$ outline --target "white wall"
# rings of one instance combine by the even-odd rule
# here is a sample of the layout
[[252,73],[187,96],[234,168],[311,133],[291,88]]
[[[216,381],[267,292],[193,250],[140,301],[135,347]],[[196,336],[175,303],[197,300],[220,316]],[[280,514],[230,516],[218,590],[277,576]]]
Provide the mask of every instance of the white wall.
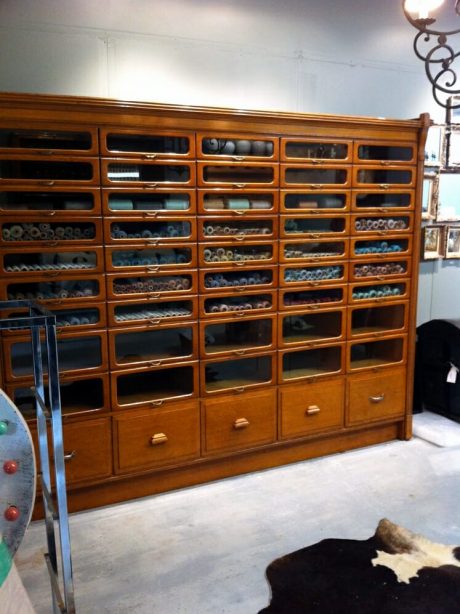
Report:
[[[416,59],[412,49],[414,30],[403,18],[400,0],[180,0],[0,0],[0,91],[11,91],[83,95],[187,104],[408,118],[428,111],[437,122],[444,121],[444,112],[433,101],[422,63]],[[458,317],[459,296],[451,288],[460,288],[460,271],[455,264],[424,263],[421,270],[419,322],[435,317]]]

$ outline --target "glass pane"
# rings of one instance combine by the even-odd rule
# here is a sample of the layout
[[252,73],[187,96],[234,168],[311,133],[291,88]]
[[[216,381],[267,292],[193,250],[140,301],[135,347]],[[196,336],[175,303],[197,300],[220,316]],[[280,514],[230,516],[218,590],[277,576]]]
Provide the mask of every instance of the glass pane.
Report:
[[383,331],[401,329],[404,325],[404,321],[405,305],[390,305],[382,307],[372,307],[361,309],[352,310],[352,334],[363,334]]
[[99,282],[95,280],[91,280],[69,279],[49,282],[19,283],[7,284],[8,300],[21,300],[25,299],[36,300],[65,299],[74,298],[88,298],[95,296],[99,293]]
[[273,246],[264,244],[260,246],[254,245],[234,246],[210,247],[203,249],[203,255],[205,262],[209,263],[228,262],[245,262],[255,260],[271,260],[273,257]]
[[94,209],[94,195],[90,193],[49,192],[24,192],[0,191],[0,209],[7,211],[20,211],[24,210],[31,211],[86,211]]
[[341,347],[322,347],[314,349],[286,352],[283,356],[283,379],[286,380],[319,375],[336,372],[341,369]]
[[335,303],[338,302],[342,302],[343,298],[343,288],[334,288],[332,289],[315,289],[306,291],[288,292],[284,294],[284,306],[291,307],[307,305]]
[[161,318],[182,317],[187,317],[192,316],[193,306],[191,301],[186,300],[182,301],[170,301],[146,303],[127,305],[115,305],[114,315],[116,322],[129,322],[143,320],[148,320]]
[[248,220],[240,221],[226,220],[221,222],[205,222],[203,226],[203,232],[206,237],[211,238],[219,236],[231,237],[235,235],[243,236],[244,235],[273,235],[273,220]]
[[97,308],[85,308],[83,309],[53,310],[49,310],[56,315],[56,325],[65,327],[70,326],[81,326],[93,324],[97,324],[100,320],[100,314]]
[[55,241],[68,241],[91,240],[96,236],[95,223],[46,223],[18,223],[5,223],[2,227],[2,239],[5,241]]
[[208,136],[202,139],[202,149],[204,154],[219,155],[235,155],[244,156],[248,155],[257,156],[272,156],[274,149],[272,141],[264,140],[237,139],[221,138],[213,136]]
[[284,256],[288,259],[298,259],[315,257],[319,258],[334,257],[339,257],[344,255],[345,251],[345,242],[341,241],[335,242],[319,242],[309,241],[311,242],[284,244]]
[[191,262],[192,253],[190,248],[181,249],[177,248],[163,248],[158,248],[134,250],[130,249],[122,250],[117,250],[112,252],[112,266],[117,267],[145,266],[154,265],[170,265],[174,264],[183,265]]
[[356,255],[371,254],[379,253],[380,254],[405,252],[408,248],[408,239],[395,239],[368,241],[357,241],[355,244],[354,251]]
[[271,381],[271,356],[257,357],[225,361],[208,364],[205,369],[205,385],[206,391],[211,392],[226,389],[266,383]]
[[235,297],[231,296],[219,298],[205,299],[205,313],[222,313],[238,311],[243,311],[257,309],[270,309],[273,305],[272,295],[267,294],[258,294],[257,296],[245,295],[237,296]]
[[323,267],[309,268],[285,269],[284,274],[284,282],[293,282],[317,280],[340,279],[343,277],[344,270],[344,266],[321,266]]
[[348,145],[341,143],[325,143],[311,142],[291,141],[286,143],[286,156],[294,158],[316,158],[333,160],[334,159],[346,159],[348,152]]
[[285,195],[285,207],[288,209],[341,209],[346,207],[346,195],[344,194],[296,193],[290,193]]
[[115,239],[130,239],[175,238],[191,237],[191,223],[188,221],[157,221],[155,222],[127,222],[121,223],[117,222],[111,224],[111,237]]
[[289,218],[284,220],[284,229],[286,233],[304,233],[308,234],[313,233],[340,233],[344,232],[345,226],[345,218]]
[[365,232],[387,230],[404,230],[409,228],[409,217],[389,217],[381,218],[373,217],[371,218],[359,218],[355,219],[355,230],[359,232]]
[[292,343],[308,341],[314,341],[336,337],[340,337],[342,329],[342,312],[324,312],[322,313],[314,313],[290,315],[283,318],[283,340],[287,343]]
[[374,208],[388,207],[386,208],[395,207],[402,208],[409,207],[411,203],[411,195],[408,193],[359,193],[356,197],[356,206],[359,208]]
[[208,354],[242,349],[243,348],[253,348],[267,346],[272,344],[272,319],[255,320],[230,322],[211,324],[206,326],[204,335],[205,347]]
[[395,283],[393,284],[381,284],[362,286],[355,286],[353,290],[352,297],[355,300],[370,300],[378,298],[402,296],[406,294],[406,283]]
[[186,211],[190,209],[190,195],[183,193],[173,193],[169,194],[165,193],[155,194],[140,194],[134,193],[121,195],[117,193],[115,194],[110,194],[108,200],[108,206],[111,211],[123,211],[127,210],[146,211],[169,210],[175,210]]
[[352,344],[351,347],[351,363],[350,365],[352,369],[369,367],[373,367],[378,365],[397,362],[401,362],[403,355],[403,339],[392,339],[386,340]]
[[114,152],[138,152],[176,154],[184,154],[188,153],[190,149],[189,138],[185,137],[161,135],[126,134],[107,134],[107,149]]
[[176,276],[165,276],[157,277],[153,275],[145,278],[140,277],[132,278],[118,278],[114,280],[113,287],[114,293],[119,294],[153,292],[165,292],[182,291],[190,289],[192,280],[190,275]]
[[370,169],[360,169],[358,172],[358,182],[366,184],[410,184],[412,180],[412,171],[408,170]]
[[59,149],[88,150],[91,148],[92,141],[90,133],[86,132],[54,131],[48,131],[28,129],[1,128],[0,131],[0,147],[5,148]]
[[87,181],[93,179],[93,168],[91,164],[86,162],[64,162],[52,161],[18,160],[5,160],[0,160],[0,178],[5,179],[48,180],[62,180]]
[[405,161],[411,161],[413,157],[413,149],[409,147],[390,145],[361,145],[358,149],[358,158],[364,160],[382,160]]
[[125,405],[160,400],[193,394],[193,366],[185,366],[124,375],[117,377],[117,397],[119,405]]
[[160,329],[149,331],[144,330],[139,332],[119,333],[115,336],[115,350],[116,360],[118,364],[126,364],[152,360],[184,357],[188,357],[192,354],[193,346],[193,327],[182,327],[180,328],[174,328]]
[[354,265],[354,277],[370,277],[375,276],[398,275],[405,274],[407,270],[407,263],[403,261],[401,262],[384,262],[376,264],[366,264]]
[[151,182],[177,182],[184,183],[190,181],[190,170],[188,166],[182,165],[166,165],[134,163],[109,163],[108,168],[108,177],[111,181],[126,182],[136,181]]
[[270,270],[266,270],[262,271],[245,271],[241,273],[237,272],[213,273],[209,273],[205,275],[205,288],[220,288],[240,286],[254,286],[271,283],[273,279],[273,272]]
[[293,184],[307,183],[324,184],[342,184],[346,183],[347,177],[347,171],[343,169],[329,169],[307,168],[287,168],[285,174],[286,183]]
[[274,175],[274,171],[272,167],[241,166],[223,166],[205,166],[203,170],[203,176],[205,181],[210,182],[239,183],[269,183],[273,182]]
[[59,270],[57,271],[71,270],[94,269],[97,264],[96,252],[88,252],[82,251],[80,252],[39,252],[18,254],[16,253],[5,254],[4,261],[4,267],[7,272],[25,272],[40,271]]
[[203,203],[205,210],[212,210],[232,209],[241,210],[248,209],[261,210],[269,210],[273,208],[273,195],[271,194],[261,195],[248,193],[244,195],[240,194],[225,194],[219,192],[204,195]]

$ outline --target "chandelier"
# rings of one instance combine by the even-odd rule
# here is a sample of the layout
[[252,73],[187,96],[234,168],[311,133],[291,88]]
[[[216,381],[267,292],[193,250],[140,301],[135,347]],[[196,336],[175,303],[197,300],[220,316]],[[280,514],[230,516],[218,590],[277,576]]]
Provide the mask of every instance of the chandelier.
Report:
[[[460,57],[460,51],[456,51],[451,44],[451,38],[455,35],[460,33],[460,28],[446,31],[436,29],[436,19],[430,15],[432,11],[438,8],[443,4],[444,0],[402,0],[402,6],[405,17],[418,31],[414,39],[413,45],[416,56],[424,62],[426,74],[432,86],[432,91],[435,101],[441,106],[448,109],[460,108],[460,100],[452,97],[460,94],[460,90],[458,86],[455,62]],[[457,17],[460,17],[460,0],[455,0],[454,9]]]

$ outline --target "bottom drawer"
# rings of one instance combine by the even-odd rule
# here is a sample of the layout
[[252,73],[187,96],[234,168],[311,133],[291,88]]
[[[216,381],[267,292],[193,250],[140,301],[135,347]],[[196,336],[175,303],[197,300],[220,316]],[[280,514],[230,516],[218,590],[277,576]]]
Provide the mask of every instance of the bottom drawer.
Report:
[[120,473],[164,466],[178,463],[200,457],[200,431],[199,408],[197,400],[176,404],[167,409],[155,409],[127,412],[114,418],[117,446],[115,466],[115,472]]
[[205,433],[205,441],[204,448],[206,453],[244,449],[274,442],[276,438],[276,388],[272,387],[268,389],[240,394],[232,394],[213,399],[208,399],[203,402]]
[[406,398],[406,368],[398,368],[400,369],[383,370],[379,372],[352,376],[348,377],[348,405],[346,423],[349,426],[391,418],[401,417],[405,414]]
[[316,382],[309,384],[284,386],[280,387],[280,439],[285,439],[304,436],[327,430],[343,427],[344,399],[345,386],[343,377],[326,381]]

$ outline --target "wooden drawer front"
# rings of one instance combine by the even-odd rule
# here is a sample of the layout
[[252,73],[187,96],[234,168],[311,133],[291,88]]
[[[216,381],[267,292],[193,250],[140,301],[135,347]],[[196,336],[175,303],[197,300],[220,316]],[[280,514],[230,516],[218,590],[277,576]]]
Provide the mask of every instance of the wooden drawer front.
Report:
[[239,268],[244,269],[259,264],[277,264],[278,248],[277,242],[269,241],[271,242],[263,241],[251,243],[235,241],[218,244],[199,244],[199,266],[202,267],[230,266],[232,268]]
[[350,190],[335,190],[320,188],[314,188],[310,190],[306,189],[298,190],[280,190],[280,210],[282,213],[318,215],[349,212],[350,206]]
[[103,301],[105,297],[105,284],[104,275],[96,275],[74,276],[61,276],[55,281],[44,275],[38,275],[34,277],[34,281],[25,281],[19,278],[8,280],[0,286],[0,294],[3,300],[36,300],[47,305],[48,307],[91,300]]
[[272,352],[237,358],[220,358],[212,360],[200,361],[201,373],[200,377],[201,391],[202,396],[220,393],[227,393],[232,391],[240,393],[252,388],[276,384],[276,353]]
[[196,213],[196,199],[195,190],[188,190],[151,186],[147,188],[116,188],[110,189],[105,187],[102,191],[102,203],[104,215],[114,217],[119,215],[139,219],[151,219],[160,218],[164,215],[169,216],[182,216]]
[[164,296],[179,294],[196,294],[196,270],[188,270],[178,274],[174,272],[162,272],[145,274],[137,273],[129,273],[107,274],[107,295],[110,300],[141,297],[155,299]]
[[114,127],[100,128],[101,153],[104,157],[112,155],[125,157],[132,156],[148,160],[154,160],[158,158],[195,158],[195,137],[193,132],[159,131],[152,129],[148,130]]
[[203,242],[229,241],[229,239],[240,243],[244,243],[248,241],[274,239],[278,239],[278,218],[274,216],[259,217],[252,216],[248,219],[237,219],[230,217],[207,216],[198,218],[198,241]]
[[196,220],[192,217],[181,219],[175,218],[166,219],[152,219],[135,221],[131,219],[104,218],[104,231],[105,243],[120,244],[135,244],[153,247],[171,242],[184,241],[196,241]]
[[393,167],[373,165],[362,167],[353,167],[353,187],[359,187],[363,186],[379,188],[384,190],[393,187],[415,187],[416,175],[416,167],[411,167],[393,166]]
[[347,334],[348,338],[367,337],[381,337],[390,334],[407,332],[409,308],[409,301],[400,301],[389,304],[367,306],[363,307],[350,307],[348,310],[348,330]]
[[51,160],[27,155],[18,156],[12,155],[0,154],[0,185],[29,185],[42,186],[46,189],[54,186],[93,185],[99,185],[99,158],[93,158],[53,156]]
[[405,414],[406,398],[406,368],[399,368],[394,370],[383,371],[377,374],[373,373],[359,375],[348,377],[348,405],[346,413],[346,425],[351,426],[393,418],[401,417]]
[[198,212],[200,215],[213,216],[218,216],[223,215],[238,218],[255,215],[276,214],[278,210],[279,196],[277,191],[238,188],[232,185],[232,191],[216,188],[209,190],[198,190]]
[[108,313],[108,322],[110,327],[131,326],[134,324],[148,325],[150,327],[155,327],[163,323],[178,321],[187,321],[197,319],[198,315],[198,300],[196,296],[186,296],[184,297],[172,297],[164,299],[149,299],[147,298],[138,300],[111,302],[107,303]]
[[392,279],[398,277],[403,277],[410,276],[411,272],[411,259],[407,258],[387,258],[389,259],[355,261],[350,262],[350,281],[366,281],[370,279],[377,279],[382,281],[388,278]]
[[364,238],[352,238],[350,248],[350,258],[364,260],[374,257],[378,257],[384,260],[391,259],[395,256],[408,255],[412,254],[412,236],[399,236],[393,237],[389,236],[384,238],[380,237],[376,238],[368,237]]
[[38,218],[29,218],[27,222],[8,217],[3,217],[0,222],[1,242],[5,247],[30,247],[32,243],[46,247],[65,247],[73,244],[84,245],[93,244],[102,245],[102,226],[100,218],[90,218],[90,221],[78,222],[72,220],[59,222],[55,220],[51,221]]
[[343,261],[336,264],[331,262],[323,265],[314,264],[310,265],[300,265],[296,266],[290,265],[280,265],[280,285],[285,286],[304,285],[302,286],[312,287],[325,284],[330,285],[336,282],[340,283],[348,280],[348,263]]
[[348,258],[348,239],[336,240],[319,238],[319,239],[305,241],[297,240],[284,240],[280,242],[280,262],[286,263],[315,262],[333,260],[339,260]]
[[216,296],[206,297],[208,296],[199,296],[200,309],[199,318],[220,318],[232,315],[234,319],[243,319],[247,316],[255,313],[262,314],[269,312],[276,311],[277,307],[277,290],[270,290],[262,292],[249,290],[243,293],[224,292]]
[[367,370],[400,364],[405,364],[407,356],[407,335],[402,335],[398,336],[387,336],[382,339],[377,339],[369,337],[347,343],[347,372],[353,372],[363,370]]
[[13,216],[18,220],[25,217],[27,222],[32,215],[44,222],[57,215],[63,219],[76,217],[78,218],[96,215],[101,216],[100,188],[74,188],[73,186],[67,190],[59,189],[53,189],[45,190],[39,187],[14,187],[0,190],[0,215]]
[[124,369],[142,366],[151,367],[159,367],[165,364],[189,360],[198,359],[198,326],[196,322],[189,322],[179,325],[167,325],[152,327],[132,327],[109,331],[110,363],[111,369]]
[[345,381],[341,378],[301,385],[288,385],[280,387],[280,439],[289,439],[295,437],[307,436],[319,432],[342,428],[344,420]]
[[404,190],[386,189],[384,190],[374,190],[370,191],[358,190],[352,190],[352,195],[351,206],[353,211],[362,212],[370,212],[379,213],[404,211],[414,209],[415,205],[415,190]]
[[347,287],[343,284],[336,284],[332,287],[328,287],[312,288],[307,290],[299,289],[293,290],[279,289],[279,311],[289,310],[316,311],[320,309],[339,306],[346,304],[347,300]]
[[36,276],[37,272],[53,279],[74,274],[79,276],[85,271],[93,273],[101,273],[104,269],[104,256],[102,247],[82,247],[48,248],[31,247],[5,250],[0,253],[0,276],[14,276],[24,278]]
[[150,160],[127,158],[103,158],[101,162],[102,183],[106,186],[143,186],[154,189],[158,187],[176,187],[194,186],[196,181],[195,170],[195,163],[185,160]]
[[202,402],[204,415],[204,453],[209,454],[238,450],[242,450],[274,442],[276,438],[276,388],[272,387],[266,390],[234,395],[226,395],[217,399],[207,399]]
[[322,237],[331,237],[338,238],[349,234],[349,215],[294,215],[282,215],[280,218],[280,237],[292,239],[295,238],[310,239],[314,239]]
[[279,140],[277,137],[271,138],[264,135],[249,135],[233,133],[219,134],[212,131],[197,133],[197,157],[201,158],[222,159],[226,159],[241,162],[247,160],[256,160],[274,162],[278,160],[279,156]]
[[281,137],[281,161],[301,161],[315,165],[349,163],[352,161],[353,150],[351,141],[330,140],[299,137]]
[[183,463],[200,456],[200,422],[198,401],[180,402],[170,408],[126,413],[115,417],[114,424],[117,445],[115,459],[115,473],[120,473]]
[[408,299],[410,296],[410,283],[406,280],[392,281],[383,282],[365,282],[350,284],[349,289],[349,297],[348,302],[351,304],[361,304],[365,303],[376,304],[403,299]]
[[200,354],[202,358],[209,358],[213,356],[221,356],[238,357],[275,349],[276,337],[276,315],[260,316],[253,316],[222,318],[218,321],[214,320],[200,322]]
[[304,380],[343,373],[344,369],[344,355],[345,343],[337,343],[333,345],[311,344],[306,343],[304,347],[290,349],[279,351],[278,367],[279,371],[278,378],[278,383],[292,382],[299,380]]
[[379,163],[383,168],[389,165],[404,164],[402,165],[416,164],[417,160],[416,158],[417,148],[416,144],[408,142],[382,141],[358,141],[354,142],[353,160],[355,164],[361,164],[365,163],[374,164]]
[[289,164],[280,164],[280,187],[285,188],[292,188],[296,186],[302,186],[311,190],[318,190],[334,188],[348,188],[351,184],[351,166],[343,166],[327,164],[321,165],[320,167],[311,165]]
[[98,143],[97,128],[89,127],[83,127],[77,130],[73,127],[66,129],[60,124],[48,124],[44,125],[37,122],[28,122],[0,124],[0,153],[37,154],[47,157],[52,157],[66,154],[73,155],[98,155]]
[[137,245],[109,246],[105,247],[106,265],[106,270],[110,272],[123,271],[150,273],[154,273],[161,270],[197,268],[197,249],[195,243],[177,242],[173,242],[162,246],[143,247],[138,244]]
[[298,310],[293,312],[279,313],[278,340],[278,347],[283,347],[306,346],[310,344],[324,343],[344,340],[346,329],[346,311],[344,307],[340,309],[322,309],[318,311],[304,310]]
[[204,293],[228,291],[231,287],[236,292],[245,292],[250,289],[258,289],[265,290],[277,287],[277,281],[278,267],[252,267],[247,266],[237,270],[236,267],[230,267],[218,269],[214,269],[210,271],[203,270],[199,271],[200,279],[200,292]]
[[351,216],[351,226],[350,230],[351,234],[359,235],[363,234],[368,235],[374,235],[381,236],[405,234],[412,232],[413,228],[413,214],[409,213],[400,215],[392,214],[368,215],[357,215],[355,214]]
[[[197,162],[197,184],[199,187],[222,186],[229,186],[242,189],[247,188],[268,187],[277,187],[279,180],[279,168],[277,164],[273,164],[253,162],[228,162]],[[229,206],[229,208],[240,209],[239,204]]]

